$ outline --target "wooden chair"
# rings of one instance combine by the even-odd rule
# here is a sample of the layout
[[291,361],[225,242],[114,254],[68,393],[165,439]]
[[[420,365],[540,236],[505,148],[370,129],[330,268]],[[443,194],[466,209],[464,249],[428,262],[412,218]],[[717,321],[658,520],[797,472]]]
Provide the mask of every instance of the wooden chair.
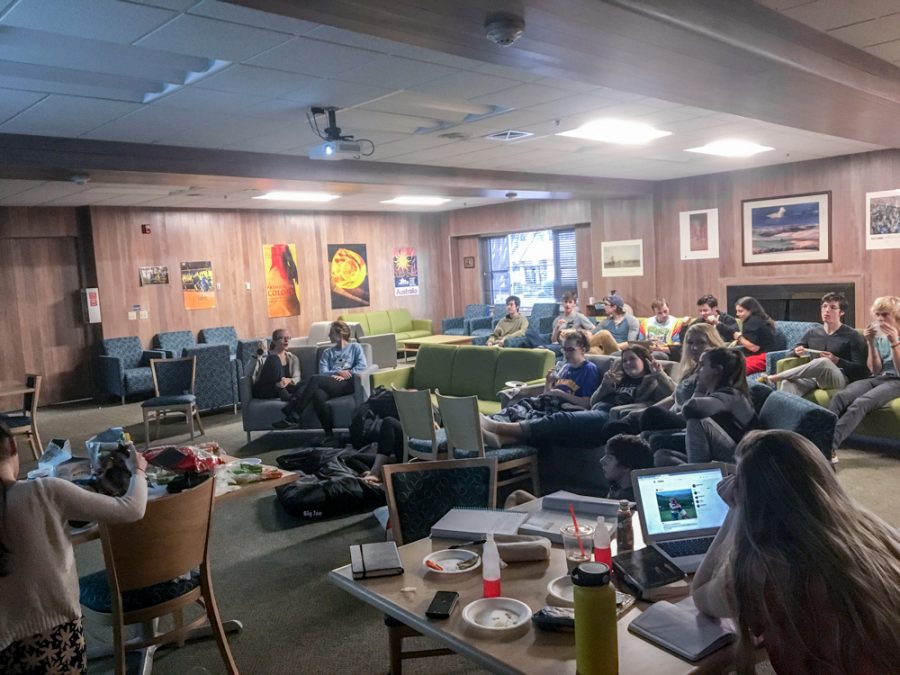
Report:
[[446,454],[446,432],[440,428],[435,428],[433,407],[429,390],[412,390],[398,389],[392,385],[393,394],[403,431],[404,453],[404,463],[412,459],[437,460],[440,454]]
[[[153,654],[159,645],[173,642],[182,647],[189,632],[208,622],[229,675],[237,675],[238,671],[225,635],[212,586],[209,556],[209,540],[216,479],[211,478],[195,488],[148,502],[144,519],[133,523],[100,525],[100,530],[106,570],[81,578],[81,602],[86,609],[109,616],[113,624],[117,675],[125,675],[125,651],[145,650],[141,673],[148,673]],[[183,619],[183,609],[196,603],[206,612],[185,626]],[[174,628],[163,633],[156,632],[158,618],[174,614]],[[141,624],[144,628],[139,636],[125,642],[125,625]]]
[[538,449],[532,446],[521,445],[485,450],[476,396],[459,397],[445,396],[438,393],[436,397],[447,438],[448,454],[455,459],[463,459],[479,457],[489,457],[497,459],[497,473],[507,473],[506,478],[498,478],[497,488],[530,479],[533,494],[540,495],[538,464]]
[[151,359],[150,363],[155,392],[155,397],[142,402],[141,406],[143,415],[145,448],[149,447],[150,438],[149,431],[149,424],[151,417],[156,419],[156,436],[158,439],[160,422],[167,413],[174,412],[184,414],[190,430],[190,439],[194,439],[194,421],[195,417],[201,434],[205,434],[199,415],[194,388],[196,369],[196,356],[175,359]]
[[[394,540],[399,545],[429,536],[431,526],[454,506],[494,508],[496,501],[497,464],[493,457],[463,460],[449,460],[388,465],[383,468],[387,501]],[[442,648],[402,651],[403,638],[420,637],[419,632],[386,615],[384,620],[388,630],[390,665],[390,675],[402,675],[402,660],[453,654],[452,650]]]
[[43,452],[43,447],[37,427],[36,416],[40,393],[42,376],[35,374],[26,374],[25,386],[33,391],[24,394],[21,415],[17,409],[11,414],[4,414],[0,417],[9,427],[13,435],[27,435],[35,460],[39,459]]

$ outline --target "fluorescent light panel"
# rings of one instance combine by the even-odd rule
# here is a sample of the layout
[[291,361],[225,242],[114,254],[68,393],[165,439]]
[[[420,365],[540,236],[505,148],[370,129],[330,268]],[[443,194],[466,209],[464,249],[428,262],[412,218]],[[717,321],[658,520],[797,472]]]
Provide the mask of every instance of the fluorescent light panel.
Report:
[[450,199],[438,196],[400,196],[387,200],[382,201],[380,203],[413,206],[437,206],[451,201]]
[[323,192],[278,191],[271,191],[262,195],[253,197],[253,199],[260,199],[276,201],[307,202],[329,202],[339,198],[342,196]]
[[663,131],[644,123],[614,119],[600,119],[586,123],[575,129],[557,134],[557,135],[617,144],[630,145],[639,145],[647,143],[655,139],[671,135],[671,132]]
[[736,158],[742,158],[749,157],[764,152],[773,150],[774,148],[758,144],[754,142],[738,139],[721,139],[698,147],[685,149],[684,151],[718,156]]

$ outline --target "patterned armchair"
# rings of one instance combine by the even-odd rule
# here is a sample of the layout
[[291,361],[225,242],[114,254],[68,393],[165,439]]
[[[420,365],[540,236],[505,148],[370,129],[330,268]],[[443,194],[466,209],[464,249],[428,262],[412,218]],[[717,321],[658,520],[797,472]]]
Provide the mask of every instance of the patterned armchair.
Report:
[[463,317],[453,317],[442,319],[442,333],[448,335],[471,335],[472,325],[473,320],[482,319],[481,323],[477,324],[476,327],[490,327],[491,305],[483,304],[468,304],[465,309]]
[[768,352],[766,356],[766,374],[775,374],[778,361],[792,355],[790,351],[810,329],[822,325],[814,322],[786,321],[777,321],[776,326],[776,349]]
[[196,345],[196,341],[191,331],[171,331],[157,334],[154,339],[156,348],[163,350],[167,358],[180,358],[184,349],[192,347]]
[[[535,303],[532,307],[531,313],[528,317],[529,324],[528,333],[535,333],[539,334],[544,343],[549,343],[553,328],[553,321],[559,314],[559,304],[555,302],[547,303]],[[526,335],[508,340],[504,343],[506,347],[525,347],[534,346]]]
[[230,358],[234,361],[237,356],[239,344],[247,344],[242,349],[250,349],[255,350],[258,339],[239,339],[236,330],[233,326],[223,326],[219,327],[207,328],[199,330],[199,342],[201,343],[214,345],[223,344],[228,346]]
[[101,352],[97,360],[97,380],[101,394],[120,396],[123,406],[127,395],[153,393],[154,387],[150,365],[150,358],[164,358],[165,354],[158,350],[144,350],[137,336],[104,339],[101,343]]
[[198,410],[207,410],[232,405],[236,414],[238,397],[238,363],[230,357],[228,346],[223,344],[200,344],[184,350],[183,357],[196,357],[196,370],[194,391]]

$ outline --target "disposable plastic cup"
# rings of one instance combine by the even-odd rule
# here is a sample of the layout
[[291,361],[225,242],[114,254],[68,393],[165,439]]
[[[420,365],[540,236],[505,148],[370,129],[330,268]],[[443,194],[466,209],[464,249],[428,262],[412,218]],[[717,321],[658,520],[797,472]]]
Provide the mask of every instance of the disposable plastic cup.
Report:
[[578,564],[591,561],[593,542],[594,526],[587,524],[579,524],[578,529],[573,525],[566,525],[561,528],[567,568],[569,574]]

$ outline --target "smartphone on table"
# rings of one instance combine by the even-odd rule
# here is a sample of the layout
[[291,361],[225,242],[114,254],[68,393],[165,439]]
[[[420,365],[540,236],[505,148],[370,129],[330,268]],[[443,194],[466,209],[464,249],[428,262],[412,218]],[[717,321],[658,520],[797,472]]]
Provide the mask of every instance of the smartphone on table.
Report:
[[459,594],[453,591],[437,591],[432,600],[425,613],[426,617],[434,619],[447,619],[450,615],[458,602]]

